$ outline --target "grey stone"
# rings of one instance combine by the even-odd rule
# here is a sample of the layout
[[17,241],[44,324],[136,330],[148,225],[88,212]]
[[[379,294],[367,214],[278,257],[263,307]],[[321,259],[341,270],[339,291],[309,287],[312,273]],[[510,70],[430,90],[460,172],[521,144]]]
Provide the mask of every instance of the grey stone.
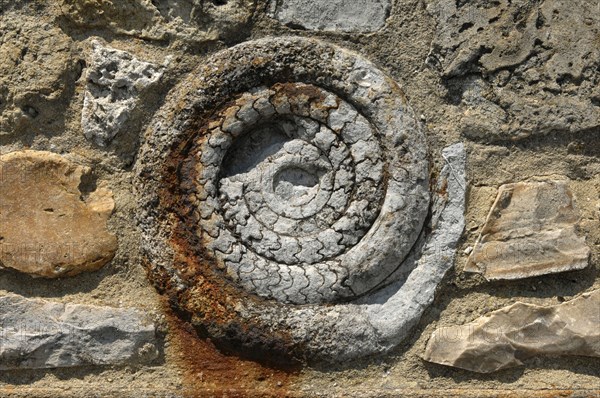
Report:
[[[502,0],[494,2],[477,1],[461,2],[450,0],[436,0],[428,4],[428,9],[437,21],[437,31],[431,47],[428,63],[439,71],[451,84],[447,88],[461,99],[458,112],[462,115],[459,127],[463,136],[480,141],[490,142],[521,139],[534,135],[573,132],[589,132],[600,127],[600,114],[594,97],[599,76],[597,62],[600,57],[600,48],[596,43],[600,25],[600,14],[595,3],[584,0],[551,0],[535,3],[524,0]],[[479,89],[473,93],[473,82]]]
[[[316,40],[292,37],[250,41],[216,54],[176,88],[148,131],[138,160],[136,186],[140,204],[139,224],[144,236],[144,252],[156,281],[179,295],[185,291],[199,299],[178,302],[181,310],[200,315],[194,318],[213,338],[235,339],[237,346],[280,347],[285,353],[312,360],[339,361],[388,351],[405,338],[431,302],[438,284],[453,261],[454,252],[464,226],[465,150],[462,143],[449,147],[440,155],[447,160],[434,193],[429,191],[429,163],[425,138],[418,121],[397,84],[369,62],[352,53]],[[201,154],[212,149],[210,135],[218,131],[229,132],[232,138],[218,162],[204,163]],[[278,113],[245,122],[236,116],[243,105],[268,102]],[[165,162],[189,163],[189,180],[181,175],[165,175]],[[231,322],[253,329],[253,333],[232,335]],[[173,142],[194,142],[178,154],[172,151]],[[340,134],[342,128],[357,120],[361,130]],[[203,246],[207,263],[186,247]],[[187,128],[193,115],[211,115],[206,119],[194,119],[199,129]],[[183,269],[177,258],[184,258],[195,266]],[[162,184],[179,184],[181,189],[165,191]],[[210,286],[220,286],[218,295],[203,292]],[[189,215],[190,204],[202,218]],[[421,232],[426,219],[430,221],[426,235]],[[156,219],[146,218],[145,213],[162,215]],[[172,207],[163,210],[161,203],[172,203]],[[168,198],[158,198],[159,192],[165,192]],[[252,67],[258,58],[262,67]],[[218,190],[205,189],[209,183]]]
[[298,27],[311,30],[354,32],[370,32],[378,30],[383,27],[391,9],[391,0],[364,0],[360,2],[352,0],[334,0],[328,1],[306,0],[271,0],[270,15],[284,24],[293,28]]
[[[234,115],[240,131],[249,131],[237,140],[220,140],[226,148],[231,147],[229,155],[221,147],[215,148],[210,137],[201,150],[200,161],[203,166],[224,164],[225,174],[218,183],[226,228],[218,236],[235,231],[243,243],[282,271],[287,266],[301,264],[307,274],[320,274],[316,264],[335,257],[356,275],[367,272],[371,281],[362,280],[360,289],[349,280],[335,280],[328,294],[316,294],[316,290],[324,290],[323,279],[313,278],[305,286],[305,278],[292,278],[292,283],[301,285],[290,289],[286,301],[303,305],[308,299],[331,300],[344,292],[356,296],[374,287],[392,268],[375,273],[369,270],[377,267],[379,257],[391,250],[398,251],[397,260],[403,259],[410,248],[407,241],[391,249],[391,242],[382,242],[379,251],[363,255],[345,255],[350,249],[363,254],[360,241],[376,218],[383,194],[384,168],[381,145],[370,122],[344,99],[332,100],[330,92],[298,82],[293,87],[257,88],[243,95],[221,112],[221,121],[213,123],[228,131],[228,126],[223,127]],[[235,278],[247,281],[244,286],[266,297],[274,297],[273,286],[259,274]],[[281,110],[279,115],[286,118],[259,119],[260,115],[253,106],[256,102],[287,103],[289,111]],[[318,240],[322,231],[328,227],[339,233],[336,243],[328,246],[329,256],[318,255],[307,248],[312,245],[327,246]],[[306,101],[311,95],[319,98],[311,101],[310,109],[320,109],[324,125],[305,116]],[[390,183],[388,187],[388,196],[406,196],[401,190],[406,188]],[[206,224],[203,228],[212,238],[218,228]],[[404,204],[414,208],[414,198],[409,198]],[[207,200],[210,195],[205,188],[202,196]],[[254,129],[260,123],[270,127]],[[422,218],[425,212],[421,211],[416,214]],[[249,252],[241,256],[254,256]]]
[[86,138],[103,147],[108,145],[111,141],[121,130],[129,119],[138,102],[140,93],[159,81],[164,71],[163,67],[139,60],[126,52],[102,46],[98,41],[94,41],[91,62],[86,76],[87,83],[81,119],[82,128]]
[[[452,266],[457,245],[464,228],[464,222],[466,182],[466,153],[463,143],[458,143],[445,148],[441,153],[446,164],[440,174],[434,197],[432,218],[430,222],[432,232],[408,261],[415,262],[412,270],[406,277],[397,282],[365,299],[363,307],[369,319],[369,323],[376,328],[381,344],[389,349],[399,343],[417,323],[425,310],[433,301],[436,290],[446,273]],[[442,193],[445,186],[447,193]]]
[[66,304],[36,299],[29,299],[16,295],[0,296],[0,370],[68,367],[98,365],[125,365],[151,362],[158,355],[154,324],[145,313],[131,308],[118,308],[73,304]]
[[491,313],[465,325],[444,327],[434,331],[427,345],[424,357],[427,361],[460,368],[481,373],[489,373],[511,367],[522,365],[524,360],[530,357],[541,355],[563,356],[570,355],[600,357],[600,290],[594,290],[568,302],[552,306],[541,306],[519,302]]
[[482,273],[486,279],[517,279],[584,268],[588,265],[590,249],[586,246],[585,237],[576,235],[576,225],[580,218],[572,193],[565,181],[552,180],[540,182],[523,182],[503,185],[499,189],[498,194],[464,270],[468,272]]

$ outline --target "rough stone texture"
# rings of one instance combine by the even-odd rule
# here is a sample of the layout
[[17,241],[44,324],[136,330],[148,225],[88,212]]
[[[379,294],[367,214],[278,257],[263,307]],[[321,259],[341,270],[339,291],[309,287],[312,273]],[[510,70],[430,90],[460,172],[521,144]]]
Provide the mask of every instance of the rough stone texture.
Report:
[[[403,259],[414,243],[418,229],[411,231],[397,222],[411,226],[416,223],[407,219],[417,213],[424,220],[426,205],[414,211],[416,204],[412,197],[398,201],[399,197],[406,197],[413,187],[389,183],[384,193],[384,173],[399,173],[390,166],[385,166],[382,156],[382,146],[368,120],[344,100],[315,86],[298,83],[280,84],[242,96],[208,122],[217,127],[199,141],[200,170],[198,178],[204,185],[198,188],[200,199],[201,228],[206,235],[206,247],[215,256],[231,278],[247,290],[265,297],[298,304],[331,301],[358,296],[379,284],[398,265],[384,258]],[[398,220],[379,227],[379,235],[366,236],[382,210],[391,216],[393,208]],[[393,246],[379,237],[400,231],[405,235],[414,237]],[[372,249],[375,243],[379,255]]]
[[41,23],[36,17],[23,17],[17,18],[1,17],[0,22],[0,137],[15,137],[27,133],[59,133],[64,125],[64,115],[67,108],[65,102],[72,94],[74,83],[81,71],[81,65],[77,59],[72,40],[58,28],[48,23]]
[[100,365],[114,365],[137,364],[150,361],[156,358],[158,353],[156,346],[155,327],[146,314],[134,309],[57,303],[41,300],[34,300],[15,295],[0,296],[0,370],[48,368]]
[[[466,164],[466,153],[463,143],[458,143],[443,149],[442,154],[445,164],[438,177],[436,189],[433,195],[432,216],[427,227],[430,233],[422,239],[408,261],[414,263],[414,269],[408,274],[404,274],[400,279],[404,283],[394,283],[384,289],[358,301],[366,312],[369,322],[376,330],[379,342],[390,349],[403,340],[419,321],[423,313],[432,304],[436,292],[447,271],[452,267],[457,244],[464,228],[465,194],[467,183],[465,172]],[[351,339],[346,344],[356,344]]]
[[573,300],[554,306],[541,306],[523,303],[518,303],[493,312],[469,324],[444,328],[434,331],[427,345],[424,359],[428,361],[482,373],[487,373],[523,364],[523,360],[536,355],[574,355],[600,357],[600,290],[596,290]]
[[539,135],[563,131],[570,132],[586,131],[600,126],[599,92],[600,80],[600,47],[597,42],[600,31],[600,14],[595,3],[586,0],[533,2],[525,0],[477,1],[468,2],[440,0],[431,3],[428,8],[437,21],[437,32],[428,61],[448,79],[451,97],[455,97],[463,113],[460,129],[464,136],[485,142],[520,139],[533,135]]
[[107,146],[110,142],[122,129],[129,118],[130,114],[139,103],[139,97],[142,92],[158,82],[164,72],[164,68],[147,62],[140,61],[127,52],[104,47],[97,40],[93,45],[91,64],[87,72],[87,88],[83,105],[81,120],[83,131],[86,138],[101,146]]
[[542,182],[523,182],[503,185],[499,189],[498,195],[493,205],[477,242],[464,269],[465,271],[482,273],[486,279],[517,279],[571,270],[583,269],[587,266],[590,251],[585,242],[585,237],[576,235],[576,224],[579,220],[579,214],[574,202],[573,195],[566,182],[553,180]]
[[390,0],[369,0],[360,2],[349,0],[318,1],[312,0],[270,0],[270,15],[289,27],[302,29],[349,32],[370,32],[375,31],[383,27],[390,11],[391,5]]
[[38,151],[19,151],[0,156],[0,267],[11,268],[31,275],[51,278],[74,275],[82,272],[97,270],[113,258],[117,248],[117,238],[106,230],[106,222],[114,208],[112,194],[102,182],[92,189],[85,184],[91,170],[71,162],[56,154]]
[[[218,54],[176,89],[149,129],[139,162],[137,184],[141,206],[140,225],[144,233],[144,248],[154,280],[160,286],[172,286],[169,295],[181,294],[180,307],[194,314],[215,340],[230,340],[249,348],[276,349],[289,355],[336,361],[388,350],[404,338],[433,298],[433,291],[449,265],[461,229],[464,194],[464,147],[451,147],[446,154],[457,172],[449,179],[448,208],[436,228],[434,249],[426,245],[403,263],[419,236],[429,203],[426,149],[419,127],[396,84],[367,61],[350,52],[313,40],[286,38],[249,42]],[[353,299],[361,295],[360,303],[323,306],[318,303]],[[412,304],[392,317],[388,316],[402,299]],[[392,285],[382,296],[372,297],[381,285]],[[226,98],[233,98],[222,108],[213,109],[214,104],[224,102]],[[445,209],[445,197],[439,200],[437,211]],[[420,265],[419,255],[432,260]],[[240,288],[258,295],[248,298]],[[313,305],[295,307],[288,303],[305,303]],[[253,336],[241,331],[253,327]],[[223,281],[223,273],[236,284]],[[406,290],[401,287],[409,274]],[[181,170],[171,176],[169,169]],[[259,87],[265,81],[270,87]]]
[[181,0],[137,0],[115,1],[89,0],[60,0],[61,19],[64,24],[76,30],[93,28],[107,30],[113,33],[137,37],[145,40],[160,41],[180,41],[185,44],[199,44],[219,40],[239,40],[247,35],[247,29],[256,4],[253,0],[207,1]]
[[[559,14],[543,23],[550,38],[533,50],[543,52],[541,60],[535,54],[520,64],[489,73],[475,59],[465,74],[450,77],[441,73],[438,32],[454,22],[453,16],[438,17],[429,6],[435,1],[408,0],[394,1],[384,26],[374,32],[322,32],[289,27],[268,15],[270,1],[260,0],[255,8],[235,0],[176,1],[116,0],[0,0],[2,34],[3,62],[0,106],[22,112],[4,93],[57,91],[58,97],[35,96],[38,117],[5,117],[0,140],[0,153],[26,149],[51,151],[92,166],[97,179],[109,181],[117,205],[108,226],[119,237],[119,249],[108,267],[71,278],[47,280],[8,270],[0,271],[0,294],[16,293],[29,297],[54,297],[57,301],[140,308],[158,314],[168,325],[160,357],[149,366],[101,367],[0,371],[0,395],[14,397],[88,397],[92,394],[119,397],[160,396],[371,397],[546,397],[553,396],[586,397],[600,395],[600,358],[541,356],[527,360],[527,369],[518,367],[484,375],[422,361],[421,357],[432,331],[438,326],[463,324],[518,301],[548,306],[600,287],[600,145],[600,128],[581,129],[581,120],[593,120],[599,97],[596,43],[587,39],[597,34],[597,23],[585,24],[585,18],[598,19],[597,1],[546,0],[527,3],[532,7],[557,5]],[[240,328],[233,319],[220,324],[233,345],[216,338],[207,339],[206,329],[199,327],[200,339],[186,323],[187,315],[175,316],[160,305],[187,299],[184,292],[162,298],[148,280],[140,252],[141,238],[134,221],[141,211],[132,188],[141,136],[170,89],[199,65],[209,66],[212,54],[250,38],[282,37],[292,34],[313,37],[357,52],[400,83],[422,125],[428,147],[433,182],[444,164],[442,149],[455,142],[464,142],[468,158],[465,226],[452,267],[437,288],[435,298],[405,339],[389,352],[320,366],[266,366],[283,355],[241,355],[234,336],[245,334],[250,341],[257,327]],[[577,229],[591,249],[590,266],[583,270],[490,284],[477,274],[461,272],[468,258],[468,247],[473,247],[501,184],[533,180],[538,176],[568,179],[582,217]],[[86,140],[81,129],[81,113],[86,87],[86,68],[90,65],[91,44],[95,40],[160,66],[168,55],[173,57],[158,85],[146,91],[126,128],[105,149]],[[472,33],[474,45],[480,38],[489,52],[496,43],[508,41],[501,34],[523,28],[518,15],[507,9],[496,23],[498,35],[453,26],[447,29],[459,41]],[[568,75],[553,82],[544,72],[549,54],[556,62],[581,64],[572,54],[583,50],[581,80],[571,80]],[[190,306],[223,293],[217,286],[204,285],[204,296],[188,294]],[[475,15],[475,6],[495,8],[496,2],[458,1],[464,16]],[[279,193],[286,195],[295,174],[292,170],[279,176]],[[332,313],[331,325],[353,324],[353,319]],[[221,20],[204,19],[197,11],[210,7]],[[195,266],[179,265],[181,281],[185,281]],[[183,283],[163,277],[174,282],[158,288],[171,293]],[[575,21],[583,17],[583,23],[563,21],[565,6]],[[213,306],[208,314],[223,314],[222,307]],[[347,346],[363,339],[349,334]],[[297,333],[302,335],[304,325],[298,316]],[[331,335],[314,331],[320,342]],[[255,69],[261,69],[260,59],[252,59]],[[201,326],[201,315],[190,320]],[[22,62],[17,55],[22,51],[27,52]],[[501,129],[506,123],[510,136]],[[306,176],[298,181],[315,181]],[[544,47],[553,39],[552,49]],[[300,65],[295,72],[305,73]]]

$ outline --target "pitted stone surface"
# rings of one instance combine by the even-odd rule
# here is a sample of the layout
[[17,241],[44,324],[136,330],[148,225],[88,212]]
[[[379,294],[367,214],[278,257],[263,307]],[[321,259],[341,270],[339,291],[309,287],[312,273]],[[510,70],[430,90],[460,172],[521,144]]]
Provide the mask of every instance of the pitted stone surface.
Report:
[[121,130],[129,118],[138,101],[138,97],[142,91],[158,82],[163,73],[164,68],[147,62],[141,61],[126,52],[102,46],[99,42],[94,41],[90,68],[87,73],[87,86],[82,113],[81,122],[85,137],[100,146],[107,146],[111,141]]
[[[422,268],[411,249],[423,248],[423,242],[416,244],[429,209],[429,171],[424,136],[398,85],[360,56],[318,41],[298,38],[279,38],[248,42],[217,54],[173,91],[151,125],[136,168],[141,213],[139,219],[151,278],[201,324],[216,341],[232,340],[242,349],[278,351],[286,355],[334,360],[387,351],[405,337],[407,323],[412,327],[432,298],[433,292],[449,263],[462,227],[464,173],[458,186],[452,181],[452,198],[437,199],[437,213],[450,206],[456,218],[439,224],[456,229],[448,235],[448,251],[426,266],[444,269],[427,284],[425,297],[419,298],[421,276],[402,293],[406,300],[422,303],[390,318],[386,304],[384,318],[379,317],[382,298],[372,296],[381,286],[387,285],[387,297],[395,295],[415,268]],[[464,172],[464,148],[455,149],[454,169]],[[431,268],[419,272],[431,275]]]

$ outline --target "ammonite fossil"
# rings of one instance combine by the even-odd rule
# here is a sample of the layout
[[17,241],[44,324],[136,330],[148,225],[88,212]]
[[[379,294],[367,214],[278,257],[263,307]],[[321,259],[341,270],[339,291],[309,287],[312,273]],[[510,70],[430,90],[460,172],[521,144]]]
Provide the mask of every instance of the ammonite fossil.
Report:
[[137,167],[137,185],[141,205],[140,224],[144,237],[143,247],[151,279],[214,340],[231,343],[241,349],[283,352],[298,357],[338,359],[381,351],[392,345],[382,342],[383,333],[362,308],[378,295],[378,305],[384,309],[383,290],[390,299],[418,266],[416,248],[423,248],[422,230],[430,210],[429,164],[424,136],[398,85],[369,62],[355,54],[315,40],[298,38],[277,38],[244,43],[214,55],[174,89],[149,128]]

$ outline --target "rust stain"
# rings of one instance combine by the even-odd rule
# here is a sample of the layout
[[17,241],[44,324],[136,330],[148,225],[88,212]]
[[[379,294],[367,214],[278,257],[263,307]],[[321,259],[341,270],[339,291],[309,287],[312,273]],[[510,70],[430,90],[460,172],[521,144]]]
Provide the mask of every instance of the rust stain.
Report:
[[269,60],[267,58],[261,57],[257,57],[252,60],[252,65],[256,67],[261,66],[263,66],[267,64]]
[[447,192],[448,186],[448,181],[449,180],[445,179],[442,181],[442,185],[438,191],[438,194],[443,197],[446,198],[448,194],[448,190]]
[[292,99],[305,97],[312,101],[324,102],[323,91],[316,86],[307,84],[303,85],[299,85],[296,83],[277,83],[271,88],[278,94],[283,95],[287,97]]
[[215,259],[204,247],[200,224],[202,220],[197,210],[199,203],[197,196],[197,174],[200,166],[197,154],[200,144],[208,135],[214,121],[223,117],[223,111],[233,105],[232,101],[221,105],[216,111],[196,116],[183,138],[172,146],[162,170],[163,187],[159,193],[158,213],[172,224],[169,243],[175,254],[172,266],[167,269],[144,261],[149,274],[149,278],[164,297],[165,312],[169,327],[168,339],[175,354],[173,360],[183,373],[186,396],[273,397],[294,396],[289,387],[297,376],[301,365],[295,358],[295,353],[299,348],[287,331],[273,331],[259,320],[243,320],[237,313],[237,308],[245,303],[250,303],[267,308],[273,303],[245,292],[224,276]]
[[238,397],[290,397],[301,396],[293,391],[293,385],[299,374],[298,368],[278,368],[266,366],[250,360],[245,360],[233,355],[227,355],[220,351],[208,338],[200,336],[195,328],[172,309],[165,299],[163,305],[169,331],[167,338],[172,352],[167,360],[172,360],[182,373],[183,385],[182,395],[186,397],[205,397],[209,396]]

